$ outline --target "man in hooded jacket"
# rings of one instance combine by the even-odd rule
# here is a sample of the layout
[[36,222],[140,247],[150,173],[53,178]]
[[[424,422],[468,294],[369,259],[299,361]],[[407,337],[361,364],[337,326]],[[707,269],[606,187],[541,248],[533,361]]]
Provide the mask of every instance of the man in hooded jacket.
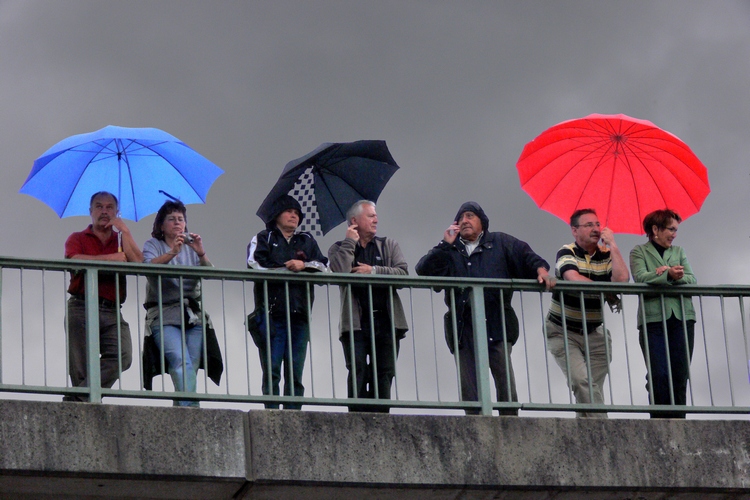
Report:
[[[249,320],[257,323],[248,327],[258,333],[252,336],[259,349],[263,374],[263,394],[279,395],[282,362],[285,366],[284,395],[304,396],[302,377],[308,344],[310,337],[308,298],[308,287],[303,283],[288,283],[288,301],[287,303],[285,283],[268,281],[266,297],[264,282],[257,282],[254,289],[256,311]],[[284,272],[327,271],[327,259],[320,250],[316,241],[309,232],[295,232],[301,220],[302,212],[299,202],[291,196],[285,194],[274,204],[273,217],[266,221],[266,229],[257,234],[248,245],[247,265],[251,268]],[[285,403],[284,409],[300,409],[301,405],[297,403]],[[312,285],[309,289],[309,303],[312,308],[314,297]],[[266,312],[272,325],[269,333],[266,328]],[[278,404],[268,403],[266,408],[279,408]],[[267,344],[270,340],[270,385],[269,380],[269,350]],[[291,359],[288,359],[290,349],[287,342],[291,337]],[[287,326],[287,313],[291,321]]]
[[[444,232],[443,239],[420,260],[416,267],[417,275],[450,277],[517,279],[536,279],[550,290],[555,284],[554,278],[548,274],[549,264],[532,250],[528,244],[503,232],[488,232],[489,220],[479,203],[466,201],[460,208],[453,222]],[[499,288],[484,288],[484,300],[490,369],[495,382],[498,402],[516,402],[517,398],[514,375],[510,356],[512,348],[519,336],[519,323],[511,304],[512,292],[503,292],[502,302]],[[449,289],[445,289],[445,302],[449,309],[444,318],[446,340],[452,353],[457,354],[461,379],[461,396],[463,401],[477,401],[478,397],[471,304],[471,287],[455,289],[455,311],[451,307],[451,294]],[[501,414],[516,415],[516,410],[501,411]],[[453,331],[454,317],[451,312],[455,313],[456,332]],[[480,412],[472,409],[467,414]]]

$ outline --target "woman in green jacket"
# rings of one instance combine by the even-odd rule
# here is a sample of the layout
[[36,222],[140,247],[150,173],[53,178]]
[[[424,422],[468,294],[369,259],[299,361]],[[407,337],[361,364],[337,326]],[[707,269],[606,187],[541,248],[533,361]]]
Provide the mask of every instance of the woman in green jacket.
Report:
[[[652,294],[645,296],[638,310],[638,326],[640,333],[640,342],[651,380],[646,386],[652,404],[663,405],[686,405],[687,382],[694,341],[695,312],[691,299],[685,296]],[[665,209],[652,212],[644,218],[643,227],[649,239],[647,243],[635,247],[630,254],[631,271],[635,281],[663,287],[697,283],[683,248],[673,245],[681,218],[675,211]],[[669,412],[651,412],[651,418],[685,418],[685,411]]]

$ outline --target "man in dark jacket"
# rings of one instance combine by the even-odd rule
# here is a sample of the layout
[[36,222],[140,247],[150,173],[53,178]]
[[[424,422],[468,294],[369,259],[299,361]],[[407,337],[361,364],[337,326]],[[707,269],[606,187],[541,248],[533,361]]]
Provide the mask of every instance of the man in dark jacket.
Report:
[[[475,202],[467,202],[461,206],[453,223],[444,231],[443,239],[420,260],[416,267],[416,274],[430,276],[513,279],[536,279],[550,290],[555,284],[554,278],[548,275],[549,264],[532,250],[527,243],[501,232],[488,232],[489,221],[482,208]],[[514,375],[510,356],[512,348],[519,336],[519,325],[517,317],[511,306],[512,293],[504,292],[502,303],[500,289],[484,288],[484,302],[490,367],[495,383],[498,401],[504,402],[517,401]],[[457,288],[455,295],[455,322],[457,330],[454,336],[450,289],[445,292],[445,301],[450,310],[445,316],[446,339],[451,353],[458,354],[461,379],[461,395],[463,401],[478,401],[474,345],[474,337],[470,299],[471,288]],[[500,414],[516,415],[515,409]],[[467,410],[467,414],[480,412],[478,410]]]
[[[279,395],[282,361],[285,367],[284,395],[304,396],[302,377],[310,334],[308,300],[308,287],[304,284],[288,283],[288,303],[285,284],[280,282],[267,282],[267,297],[264,288],[264,282],[257,282],[254,290],[256,313],[252,319],[257,322],[257,328],[261,333],[253,337],[259,348],[263,377],[262,394]],[[306,232],[295,233],[301,219],[302,210],[298,201],[289,195],[284,195],[274,204],[273,217],[266,221],[266,229],[256,235],[248,246],[247,266],[251,268],[285,272],[318,271],[327,271],[327,259],[322,253],[312,235]],[[301,405],[296,403],[284,404],[284,409],[300,409]],[[313,288],[309,287],[309,303],[311,307],[314,300]],[[266,308],[271,322],[270,333],[266,328]],[[286,342],[291,336],[291,359],[288,358],[290,348]],[[266,408],[279,408],[277,404],[268,403]],[[291,322],[287,326],[287,312]],[[270,357],[270,374],[268,367]]]

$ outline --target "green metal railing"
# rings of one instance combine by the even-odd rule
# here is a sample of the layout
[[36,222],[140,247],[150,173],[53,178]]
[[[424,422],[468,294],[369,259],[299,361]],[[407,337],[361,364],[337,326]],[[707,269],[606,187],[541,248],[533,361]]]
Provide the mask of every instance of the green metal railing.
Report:
[[[141,264],[121,264],[87,261],[0,258],[0,392],[50,399],[63,395],[87,396],[92,403],[111,397],[148,401],[197,400],[211,405],[300,403],[314,408],[342,408],[353,404],[392,408],[398,412],[445,413],[473,409],[487,415],[500,410],[521,410],[525,412],[600,412],[630,414],[680,410],[693,414],[747,414],[750,410],[748,347],[744,302],[750,295],[750,286],[685,286],[665,288],[629,283],[598,284],[558,282],[555,292],[598,294],[603,306],[605,292],[622,296],[623,311],[619,314],[605,313],[605,327],[613,332],[610,373],[605,384],[605,404],[576,404],[566,379],[547,352],[544,320],[552,294],[532,280],[445,279],[401,276],[318,274],[286,274],[263,271]],[[166,375],[152,392],[144,390],[141,369],[144,276],[200,278],[204,303],[215,319],[226,372],[220,386],[212,385],[203,374],[197,393],[174,392]],[[397,359],[397,371],[391,400],[347,398],[343,353],[336,349],[340,308],[353,305],[338,303],[339,286],[358,286],[379,287],[388,287],[402,298],[410,328]],[[264,396],[259,354],[248,335],[244,318],[255,308],[249,291],[254,284],[266,288],[269,283],[304,284],[308,294],[316,286],[319,290],[309,318],[312,332],[305,372],[306,395]],[[695,353],[690,366],[688,405],[649,405],[649,381],[636,330],[638,302],[655,295],[692,297],[697,313]],[[128,275],[128,298],[121,309],[124,319],[130,323],[134,346],[133,367],[123,373],[113,388],[101,388],[99,366],[98,306],[98,275],[102,272]],[[484,295],[485,288],[514,294],[513,305],[519,316],[521,335],[512,355],[519,395],[519,402],[495,402],[488,356]],[[443,292],[455,301],[455,291],[470,288],[479,401],[460,401],[460,375],[443,339]],[[88,333],[87,340],[89,387],[71,387],[67,372],[67,341],[64,327],[67,273],[73,271],[85,272]]]

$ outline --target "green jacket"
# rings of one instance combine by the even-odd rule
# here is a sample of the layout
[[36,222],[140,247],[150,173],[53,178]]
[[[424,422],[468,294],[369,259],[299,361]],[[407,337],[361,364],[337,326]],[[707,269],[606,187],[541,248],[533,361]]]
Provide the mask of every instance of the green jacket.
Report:
[[[630,262],[631,272],[635,282],[645,283],[657,286],[668,286],[686,284],[693,284],[697,282],[683,249],[677,245],[666,249],[662,257],[651,242],[634,247],[630,254]],[[641,326],[643,321],[643,315],[641,307],[645,307],[646,322],[662,322],[661,298],[658,294],[644,295],[644,304],[639,304],[638,315],[638,325]],[[664,305],[667,319],[673,315],[678,319],[683,319],[679,296],[664,296]],[[684,277],[675,281],[669,279],[667,271],[658,276],[654,270],[665,265],[671,266],[678,265],[684,266]],[[688,296],[684,296],[685,320],[695,320],[696,316],[692,301]]]

